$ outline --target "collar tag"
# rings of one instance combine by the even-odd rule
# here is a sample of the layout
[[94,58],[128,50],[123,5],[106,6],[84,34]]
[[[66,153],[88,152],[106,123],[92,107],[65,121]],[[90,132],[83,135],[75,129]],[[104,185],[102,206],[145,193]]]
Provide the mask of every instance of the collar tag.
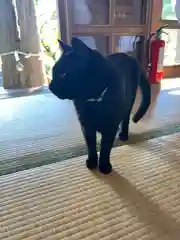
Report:
[[96,99],[94,98],[88,99],[87,102],[98,102],[98,103],[102,101],[104,96],[107,91],[107,87],[102,93],[100,97]]

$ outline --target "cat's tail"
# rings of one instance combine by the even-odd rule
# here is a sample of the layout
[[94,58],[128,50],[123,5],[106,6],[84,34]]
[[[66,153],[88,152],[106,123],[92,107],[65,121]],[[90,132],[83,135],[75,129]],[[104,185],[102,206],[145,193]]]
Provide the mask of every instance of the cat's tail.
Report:
[[139,83],[140,89],[141,89],[142,97],[140,106],[138,110],[133,117],[133,122],[136,123],[145,115],[150,105],[151,101],[151,89],[150,84],[147,78],[144,73],[144,72],[141,71]]

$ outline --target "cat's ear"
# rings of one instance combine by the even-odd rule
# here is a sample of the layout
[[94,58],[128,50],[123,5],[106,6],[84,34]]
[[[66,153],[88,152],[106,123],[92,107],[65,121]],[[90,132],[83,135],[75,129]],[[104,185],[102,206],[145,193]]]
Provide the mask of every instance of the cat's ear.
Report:
[[59,45],[61,50],[66,53],[67,52],[73,51],[72,50],[72,46],[69,45],[65,43],[61,40],[58,40]]
[[88,54],[88,53],[92,52],[92,49],[91,49],[79,39],[75,37],[73,37],[71,42],[73,50],[80,53],[84,54]]

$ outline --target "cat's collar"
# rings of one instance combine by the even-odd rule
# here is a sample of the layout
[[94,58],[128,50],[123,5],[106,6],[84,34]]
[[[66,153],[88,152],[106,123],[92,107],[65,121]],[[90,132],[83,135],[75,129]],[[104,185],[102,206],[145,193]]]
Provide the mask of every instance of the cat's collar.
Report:
[[91,98],[86,101],[88,102],[98,102],[98,103],[102,101],[104,96],[107,91],[107,87],[102,93],[99,98],[95,99],[97,98]]

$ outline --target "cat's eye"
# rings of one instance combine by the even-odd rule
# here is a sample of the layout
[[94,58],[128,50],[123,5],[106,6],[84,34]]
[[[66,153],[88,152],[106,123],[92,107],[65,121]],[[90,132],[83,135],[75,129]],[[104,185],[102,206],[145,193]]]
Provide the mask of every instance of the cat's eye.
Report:
[[61,78],[65,78],[67,74],[65,73],[61,74],[60,75]]

